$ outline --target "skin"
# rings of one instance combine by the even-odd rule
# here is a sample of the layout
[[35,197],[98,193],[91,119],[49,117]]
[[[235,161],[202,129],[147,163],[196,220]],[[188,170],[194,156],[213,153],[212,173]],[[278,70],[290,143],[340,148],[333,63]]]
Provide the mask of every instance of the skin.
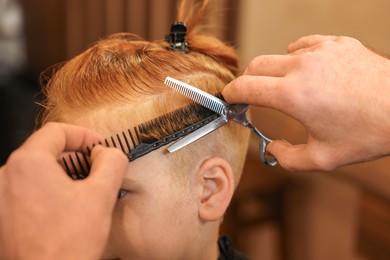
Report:
[[56,123],[49,123],[29,137],[23,145],[12,153],[7,162],[0,170],[0,259],[31,259],[31,257],[38,259],[97,259],[101,255],[109,233],[114,205],[127,165],[127,158],[116,149],[105,148],[98,146],[92,150],[92,168],[89,177],[82,181],[74,181],[70,179],[57,161],[64,151],[74,151],[101,139],[101,136],[92,131],[79,127]]
[[249,65],[242,76],[233,81],[224,88],[223,95],[229,103],[247,103],[252,105],[272,108],[285,113],[301,122],[308,131],[308,143],[294,145],[282,140],[273,141],[268,147],[268,152],[275,156],[282,167],[290,171],[302,171],[321,170],[328,171],[344,165],[376,159],[390,154],[390,104],[389,100],[390,92],[390,61],[370,50],[357,40],[348,37],[314,35],[304,37],[289,45],[287,55],[268,55],[256,57]]

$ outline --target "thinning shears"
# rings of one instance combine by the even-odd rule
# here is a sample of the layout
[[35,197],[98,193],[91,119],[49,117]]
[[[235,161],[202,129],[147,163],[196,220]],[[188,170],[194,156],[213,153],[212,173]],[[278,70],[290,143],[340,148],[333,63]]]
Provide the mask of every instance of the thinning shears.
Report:
[[197,103],[215,112],[220,115],[219,117],[202,127],[181,139],[169,147],[168,148],[168,152],[174,152],[183,147],[193,142],[224,125],[230,121],[233,121],[243,126],[248,128],[255,133],[255,134],[260,140],[260,159],[266,166],[275,166],[278,162],[273,158],[269,160],[266,153],[266,147],[272,140],[263,135],[251,122],[247,116],[246,113],[248,109],[248,105],[244,104],[230,104],[208,93],[190,85],[170,77],[167,77],[163,83]]

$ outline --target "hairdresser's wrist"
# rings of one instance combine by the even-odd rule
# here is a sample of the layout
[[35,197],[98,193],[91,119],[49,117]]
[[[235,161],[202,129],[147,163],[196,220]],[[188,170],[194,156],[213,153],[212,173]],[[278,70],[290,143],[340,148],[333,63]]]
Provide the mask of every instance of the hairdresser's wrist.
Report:
[[374,138],[373,143],[374,141],[375,146],[373,147],[376,151],[376,157],[382,157],[390,155],[390,60],[386,58],[386,62],[384,64],[381,76],[373,80],[374,84],[378,84],[380,86],[373,89],[374,95],[376,99],[370,101],[372,102],[371,106],[374,107],[373,113],[371,117],[372,118],[377,121],[372,122],[372,136],[361,136],[369,142]]

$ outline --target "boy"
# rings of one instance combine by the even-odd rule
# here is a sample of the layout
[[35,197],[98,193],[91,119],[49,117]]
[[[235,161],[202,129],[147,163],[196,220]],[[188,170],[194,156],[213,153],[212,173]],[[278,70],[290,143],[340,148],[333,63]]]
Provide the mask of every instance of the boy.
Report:
[[[46,97],[41,123],[53,121],[69,123],[93,129],[108,137],[158,117],[171,118],[166,121],[156,121],[162,124],[159,129],[181,129],[192,124],[199,116],[194,109],[182,110],[190,105],[190,101],[163,84],[166,76],[173,77],[202,89],[212,94],[222,92],[223,87],[235,77],[238,70],[238,59],[234,50],[213,37],[197,33],[192,29],[197,26],[208,1],[204,1],[199,10],[192,18],[179,17],[185,12],[179,10],[178,20],[188,22],[188,31],[184,36],[185,41],[177,42],[175,31],[171,32],[170,42],[163,41],[147,42],[134,35],[123,33],[114,35],[100,41],[86,51],[67,62],[58,70],[48,82],[44,90]],[[103,258],[108,259],[216,259],[227,259],[226,252],[222,252],[218,246],[219,227],[241,175],[249,139],[249,130],[232,122],[171,155],[163,147],[131,162],[114,211],[111,233]],[[154,130],[152,138],[159,139],[166,137],[166,133],[161,130]]]

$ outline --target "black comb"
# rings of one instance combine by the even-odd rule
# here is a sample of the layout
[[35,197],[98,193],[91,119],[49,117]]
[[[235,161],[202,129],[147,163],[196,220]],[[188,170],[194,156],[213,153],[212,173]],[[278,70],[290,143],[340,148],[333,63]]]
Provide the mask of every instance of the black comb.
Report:
[[[196,130],[217,118],[218,114],[196,103],[193,103],[183,108],[174,111],[122,132],[105,139],[97,144],[108,147],[114,147],[120,149],[127,155],[129,162],[149,153]],[[77,151],[69,154],[62,158],[62,163],[68,175],[73,179],[84,179],[89,175],[91,164],[90,160],[91,148],[87,146],[86,151]],[[180,130],[173,127],[168,127],[174,125],[179,125],[171,122],[180,122]],[[155,136],[163,136],[161,139]],[[92,144],[93,148],[96,144]]]

